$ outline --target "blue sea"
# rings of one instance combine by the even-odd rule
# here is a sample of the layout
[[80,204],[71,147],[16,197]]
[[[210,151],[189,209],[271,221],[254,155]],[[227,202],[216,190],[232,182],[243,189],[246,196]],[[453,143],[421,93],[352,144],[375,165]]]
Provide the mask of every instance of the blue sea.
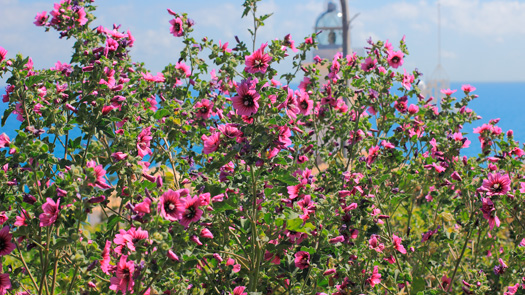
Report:
[[[475,156],[482,151],[476,134],[471,133],[475,127],[480,126],[484,123],[488,123],[490,119],[501,118],[499,125],[505,132],[511,128],[514,132],[514,139],[520,142],[522,147],[525,142],[525,82],[510,82],[506,83],[496,82],[492,83],[488,82],[479,83],[473,82],[452,82],[449,88],[458,90],[455,94],[457,98],[461,98],[463,94],[460,87],[464,84],[469,84],[477,88],[473,93],[479,96],[470,103],[469,107],[475,111],[482,119],[463,127],[463,132],[468,132],[467,138],[472,142],[469,148],[463,150],[463,154],[469,156]],[[7,120],[5,126],[0,127],[0,134],[5,133],[11,138],[16,136],[16,129],[20,127],[20,122],[16,120],[16,115],[11,115]],[[7,106],[7,103],[0,103],[0,114],[2,116]],[[5,87],[0,87],[0,98],[5,92]],[[54,152],[61,152],[57,150]]]

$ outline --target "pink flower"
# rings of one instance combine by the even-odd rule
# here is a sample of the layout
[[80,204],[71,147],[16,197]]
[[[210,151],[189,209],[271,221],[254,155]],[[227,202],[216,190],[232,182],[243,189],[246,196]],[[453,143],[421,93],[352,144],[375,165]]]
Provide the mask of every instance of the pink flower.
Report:
[[308,252],[302,251],[300,251],[295,254],[295,266],[299,268],[300,269],[305,269],[309,267],[310,254]]
[[22,211],[20,216],[16,216],[15,218],[16,220],[14,224],[14,226],[18,226],[16,227],[23,226],[27,226],[26,220],[27,218],[31,218],[25,209],[22,208],[21,211]]
[[10,254],[15,248],[15,244],[11,243],[12,236],[13,235],[9,233],[9,226],[4,226],[0,232],[0,257]]
[[184,32],[183,31],[183,23],[180,17],[178,17],[176,18],[169,21],[169,22],[172,26],[170,29],[170,33],[174,35],[172,36],[179,37],[183,36]]
[[251,116],[256,113],[259,107],[258,101],[261,95],[255,90],[255,83],[249,79],[247,80],[243,80],[240,85],[236,87],[237,95],[232,98],[232,105],[236,110],[238,115]]
[[10,138],[4,133],[3,132],[0,136],[0,148],[2,148],[9,147],[9,146],[11,142],[10,143]]
[[440,92],[448,96],[449,96],[456,92],[458,90],[442,89],[441,88]]
[[150,198],[146,197],[142,202],[134,206],[134,211],[141,213],[145,213],[146,214],[150,213],[150,209],[151,203],[152,203]]
[[244,286],[238,286],[234,288],[233,293],[229,293],[232,295],[247,295],[248,293],[243,291],[247,288]]
[[251,55],[245,57],[245,66],[246,64],[245,70],[246,72],[254,74],[258,72],[263,73],[263,75],[266,71],[269,65],[269,62],[273,59],[268,54],[264,54],[264,50],[267,45],[267,43],[260,45],[262,46]]
[[133,293],[134,282],[133,278],[134,270],[134,261],[126,261],[128,256],[126,255],[122,255],[118,264],[117,265],[116,277],[112,277],[110,280],[111,284],[109,288],[117,292],[120,291],[125,294],[129,291]]
[[47,12],[45,11],[41,11],[43,12],[39,13],[36,15],[34,24],[37,26],[44,26],[47,19]]
[[494,211],[496,210],[494,206],[494,203],[488,198],[482,198],[482,206],[481,210],[483,213],[483,217],[487,220],[488,220],[490,229],[491,231],[493,229],[495,224],[498,228],[500,226],[500,222],[499,218],[495,215]]
[[510,185],[511,181],[508,175],[502,175],[498,173],[488,174],[488,179],[484,179],[482,185],[480,189],[486,192],[486,196],[501,195],[505,195],[510,189]]
[[519,283],[514,284],[516,285],[508,286],[507,289],[506,293],[505,291],[503,295],[512,295],[517,293],[515,292],[517,292],[520,285]]
[[167,254],[168,258],[172,260],[173,261],[179,261],[179,257],[171,250],[168,250]]
[[77,11],[77,15],[78,17],[77,22],[82,26],[86,24],[88,20],[86,16],[86,11],[85,13],[84,7],[82,7]]
[[4,49],[4,48],[0,46],[0,63],[4,61],[8,51]]
[[214,237],[210,230],[206,228],[203,228],[200,233],[200,237],[206,238],[213,239]]
[[7,294],[7,290],[10,289],[11,289],[11,284],[9,276],[9,274],[0,274],[0,295],[4,295]]
[[389,65],[392,67],[397,69],[400,65],[401,67],[403,63],[403,57],[404,55],[402,51],[396,51],[398,52],[390,51],[389,50],[387,60]]
[[153,137],[151,135],[151,127],[146,127],[148,128],[143,129],[139,135],[137,141],[137,145],[138,155],[142,158],[143,158],[147,155],[152,155],[152,152],[150,148],[150,143]]
[[296,103],[300,113],[306,116],[310,115],[311,111],[312,111],[314,102],[310,99],[308,93],[303,91],[299,91],[297,97]]
[[218,126],[219,131],[225,136],[229,138],[236,138],[240,136],[242,136],[242,132],[237,128],[238,126],[234,124],[228,123],[227,124],[223,124]]
[[182,62],[177,62],[175,66],[176,69],[181,70],[182,70],[187,78],[191,76],[191,70],[189,66]]
[[366,72],[369,72],[374,69],[377,63],[377,60],[370,57],[366,58],[364,63],[362,64],[361,65],[361,69]]
[[222,133],[216,132],[212,134],[209,137],[203,134],[201,137],[204,146],[203,151],[204,154],[209,154],[216,151],[218,149],[220,142],[220,134]]
[[165,78],[163,74],[159,72],[158,72],[156,76],[154,76],[150,73],[149,72],[147,73],[141,73],[141,74],[144,79],[144,80],[152,82],[156,82],[160,83],[161,82],[165,82]]
[[213,102],[207,99],[203,99],[203,100],[196,103],[194,107],[196,111],[196,116],[197,118],[208,119],[210,118],[212,114]]
[[120,245],[125,246],[131,251],[135,251],[135,243],[141,240],[147,239],[148,237],[148,232],[140,228],[136,230],[135,228],[131,228],[127,231],[123,230],[125,229],[120,229],[120,230],[119,234],[116,234],[114,239],[113,241],[116,245]]
[[371,287],[373,287],[377,284],[380,284],[381,282],[381,274],[378,273],[378,266],[376,265],[373,270],[372,275],[367,281],[370,283]]
[[372,234],[370,239],[369,240],[369,249],[372,249],[376,251],[377,252],[382,252],[384,248],[384,244],[380,243],[379,242],[378,240],[379,236],[375,234]]
[[475,91],[476,89],[475,87],[468,84],[464,84],[466,85],[462,85],[461,89],[466,93],[469,93]]
[[406,87],[404,88],[408,90],[412,89],[411,88],[411,85],[414,81],[415,78],[414,75],[406,73],[406,69],[404,69],[404,73],[402,82],[402,86]]
[[191,222],[197,222],[201,217],[203,213],[203,211],[198,207],[202,204],[198,196],[191,197],[189,196],[180,200],[184,203],[184,212],[182,212],[181,217],[179,221],[185,228],[189,228],[188,227]]
[[293,39],[292,41],[291,34],[287,34],[284,38],[284,40],[283,45],[292,49],[293,52],[297,52],[299,50],[295,47],[294,43],[295,43]]
[[160,212],[161,216],[170,221],[175,221],[179,220],[182,216],[182,214],[185,210],[185,204],[181,201],[180,197],[185,196],[189,194],[189,189],[183,189],[176,191],[172,191],[171,189],[166,192],[159,198],[158,209]]
[[111,241],[107,240],[105,244],[104,251],[103,249],[102,255],[103,259],[100,261],[101,269],[104,273],[109,274],[110,265],[111,255],[110,257],[111,251],[110,247],[111,245]]
[[116,152],[112,154],[111,155],[111,156],[114,160],[119,161],[125,160],[128,156],[128,154],[121,152]]
[[393,235],[393,238],[394,248],[400,252],[400,253],[405,254],[407,253],[405,248],[404,247],[401,243],[402,243],[402,239],[395,235]]
[[42,208],[44,212],[39,216],[40,222],[40,227],[49,226],[53,225],[57,219],[59,214],[60,208],[59,203],[60,205],[60,198],[58,199],[56,203],[51,198],[47,198],[47,202],[42,205]]
[[102,165],[97,165],[95,161],[91,159],[86,165],[87,168],[93,168],[96,176],[96,180],[95,183],[88,183],[89,186],[93,186],[97,187],[101,189],[106,189],[111,188],[111,186],[107,184],[105,179],[104,177],[106,174],[106,170],[104,170]]
[[449,278],[445,275],[443,275],[441,279],[441,288],[446,291],[448,292],[449,288],[450,290],[451,278]]

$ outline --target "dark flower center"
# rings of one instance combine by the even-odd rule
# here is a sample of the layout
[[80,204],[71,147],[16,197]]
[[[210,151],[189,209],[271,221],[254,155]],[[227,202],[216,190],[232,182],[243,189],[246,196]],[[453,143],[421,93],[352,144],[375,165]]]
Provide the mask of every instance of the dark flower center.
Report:
[[243,97],[243,105],[249,107],[255,106],[254,105],[253,97],[250,95],[246,95],[244,96]]
[[394,63],[398,63],[400,60],[401,59],[397,56],[396,56],[392,58],[392,62]]
[[496,182],[493,186],[493,190],[496,192],[502,191],[502,187],[501,184],[497,183]]
[[302,101],[300,105],[301,107],[301,108],[306,110],[308,107],[308,105],[306,101]]
[[192,206],[186,209],[184,217],[188,219],[192,219],[196,214],[196,209]]
[[174,27],[176,31],[180,31],[181,28],[180,24],[176,22],[174,25]]
[[207,113],[208,112],[208,108],[204,107],[202,107],[201,109],[200,107],[200,112],[203,113]]
[[164,207],[165,211],[169,213],[173,212],[176,208],[176,205],[173,203],[169,202],[165,202]]
[[6,242],[5,240],[0,238],[0,252],[4,250],[6,247]]

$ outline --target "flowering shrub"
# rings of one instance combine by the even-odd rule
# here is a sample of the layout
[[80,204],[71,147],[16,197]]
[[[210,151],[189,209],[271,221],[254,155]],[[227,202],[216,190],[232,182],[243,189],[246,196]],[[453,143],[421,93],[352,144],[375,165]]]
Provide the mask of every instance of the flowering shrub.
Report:
[[[0,47],[0,74],[10,76],[3,101],[9,105],[2,120],[14,114],[21,123],[16,138],[0,135],[0,201],[0,271],[0,294],[372,294],[399,293],[420,294],[457,293],[476,294],[516,294],[525,285],[525,222],[523,198],[522,161],[524,153],[510,131],[503,133],[496,120],[475,129],[484,152],[476,157],[461,156],[460,151],[470,145],[461,126],[478,118],[467,104],[476,97],[474,86],[463,85],[463,96],[456,98],[453,90],[442,90],[447,95],[437,106],[420,94],[418,87],[420,72],[400,70],[408,53],[403,39],[397,50],[389,42],[369,41],[366,57],[336,54],[331,62],[315,57],[315,64],[305,64],[306,53],[315,47],[315,34],[295,43],[290,35],[259,45],[255,35],[269,15],[258,16],[255,0],[245,0],[243,15],[254,17],[251,46],[239,40],[234,45],[217,43],[210,39],[196,40],[190,35],[195,24],[187,15],[168,10],[173,17],[166,30],[185,45],[177,63],[154,75],[130,57],[129,50],[134,44],[133,34],[118,27],[90,29],[94,8],[90,1],[61,0],[50,14],[39,12],[34,24],[59,31],[61,37],[76,39],[70,63],[58,62],[53,69],[34,70],[31,58],[6,59],[6,50]],[[291,73],[278,75],[272,65],[293,58]],[[104,222],[89,224],[89,213],[100,209]],[[302,81],[295,90],[289,83],[296,77]],[[330,70],[326,77],[319,76],[322,66]]]

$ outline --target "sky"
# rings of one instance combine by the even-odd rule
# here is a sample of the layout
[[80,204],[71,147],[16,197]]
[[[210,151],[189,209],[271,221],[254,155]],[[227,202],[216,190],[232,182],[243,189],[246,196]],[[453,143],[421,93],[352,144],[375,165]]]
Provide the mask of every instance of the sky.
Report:
[[[466,82],[525,82],[525,58],[523,54],[525,46],[525,0],[440,0],[441,14],[441,62],[451,81]],[[113,24],[121,24],[121,30],[130,30],[137,40],[131,52],[134,60],[144,62],[153,73],[160,71],[169,63],[176,63],[182,48],[181,38],[173,37],[169,32],[171,15],[167,14],[166,7],[180,13],[185,12],[196,22],[194,36],[198,40],[205,36],[216,41],[235,43],[235,36],[248,43],[250,37],[247,30],[251,24],[251,19],[241,19],[243,0],[157,0],[153,1],[125,0],[97,0],[96,19],[92,26],[100,25],[111,28]],[[405,35],[410,55],[406,57],[403,67],[409,70],[417,69],[429,78],[438,64],[438,17],[437,0],[347,0],[350,16],[358,14],[352,23],[351,42],[353,48],[363,48],[370,37],[374,40],[389,40],[396,48],[400,39]],[[36,27],[33,23],[35,15],[40,12],[52,10],[54,1],[40,0],[0,0],[0,45],[8,50],[8,57],[14,57],[16,53],[31,56],[37,69],[52,67],[57,61],[70,62],[73,41],[59,39],[56,31],[44,32],[43,27]],[[282,38],[289,32],[295,40],[301,41],[314,30],[315,19],[326,9],[328,0],[261,0],[258,10],[262,13],[274,13],[258,33],[257,43],[261,44],[273,39]],[[278,66],[277,70],[285,70],[288,64]],[[5,78],[0,80],[0,84],[5,84]]]

